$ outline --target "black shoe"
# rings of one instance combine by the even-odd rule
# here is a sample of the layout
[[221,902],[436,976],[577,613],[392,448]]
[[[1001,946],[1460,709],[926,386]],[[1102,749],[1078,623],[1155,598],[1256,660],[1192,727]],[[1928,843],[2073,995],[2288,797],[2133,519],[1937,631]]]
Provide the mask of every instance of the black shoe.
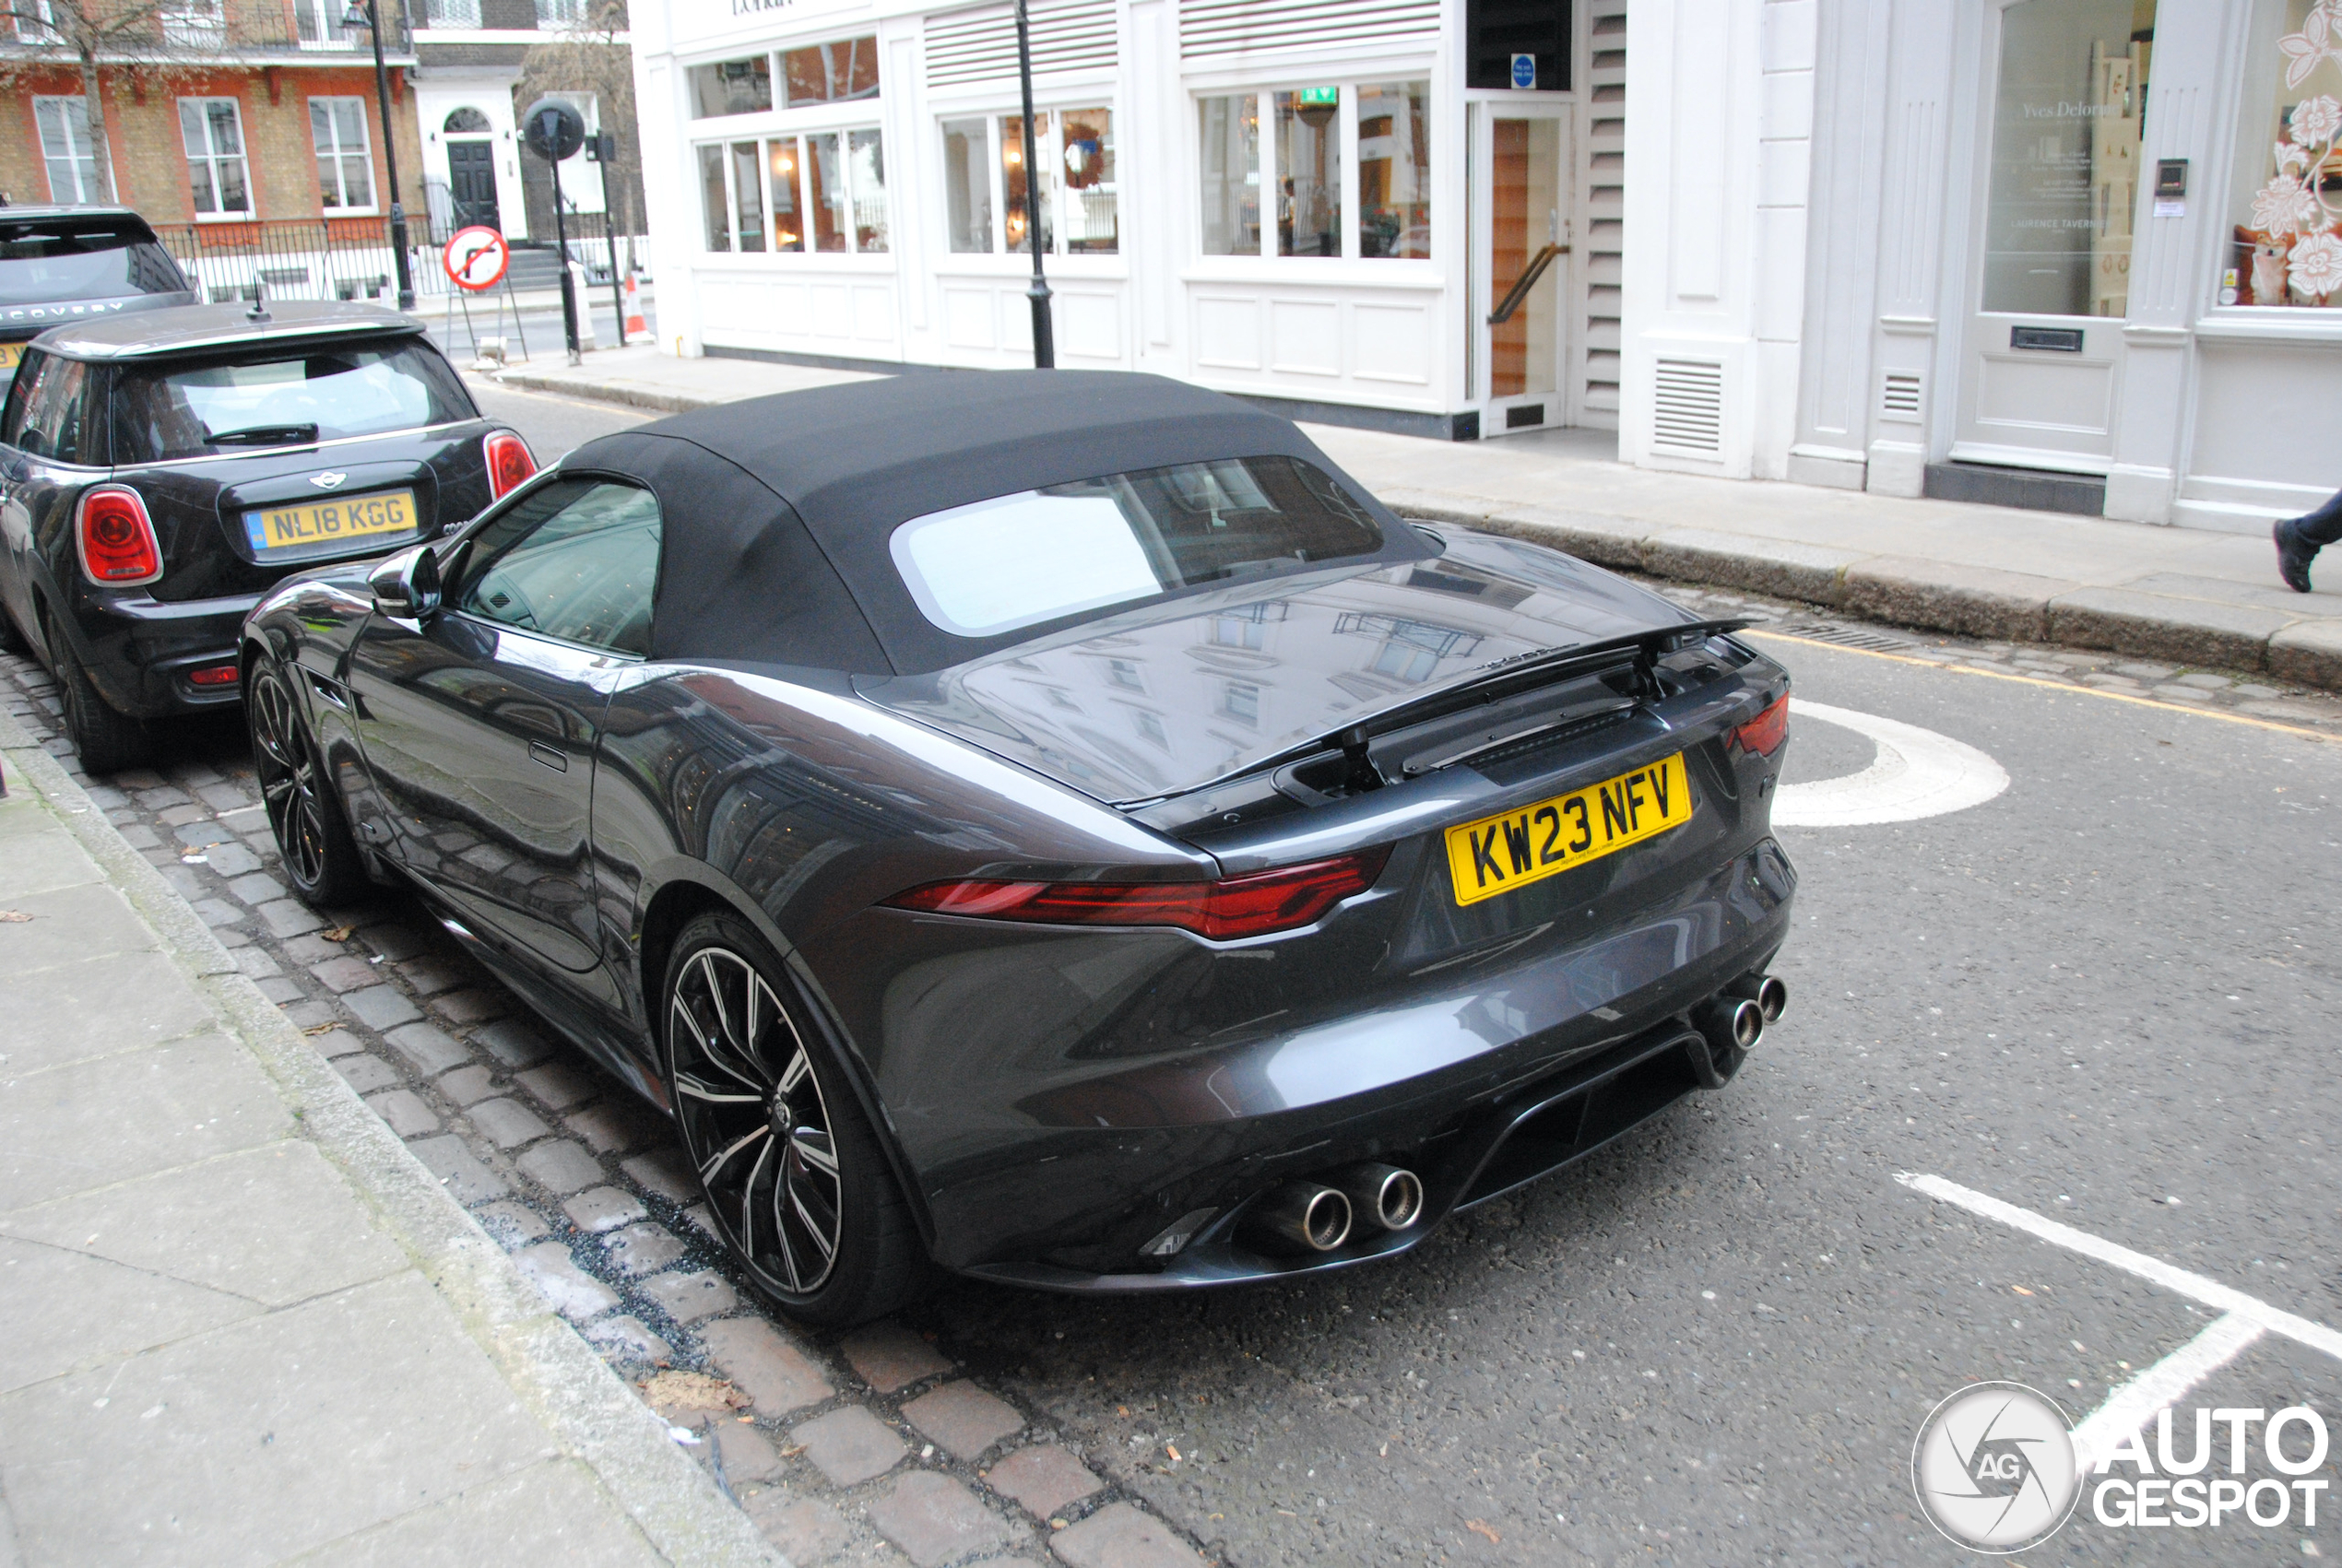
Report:
[[2310,568],[2321,547],[2301,542],[2292,533],[2294,523],[2280,520],[2274,525],[2273,536],[2278,557],[2278,572],[2283,582],[2296,592],[2305,594],[2312,592]]

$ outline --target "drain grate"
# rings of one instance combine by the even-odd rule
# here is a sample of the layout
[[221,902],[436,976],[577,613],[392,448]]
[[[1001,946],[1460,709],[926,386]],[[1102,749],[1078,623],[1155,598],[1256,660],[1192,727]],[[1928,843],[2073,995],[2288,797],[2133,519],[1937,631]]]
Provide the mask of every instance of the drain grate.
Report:
[[1906,652],[1919,646],[1911,642],[1876,631],[1851,627],[1823,625],[1804,625],[1784,628],[1784,632],[1805,639],[1847,647],[1874,652]]

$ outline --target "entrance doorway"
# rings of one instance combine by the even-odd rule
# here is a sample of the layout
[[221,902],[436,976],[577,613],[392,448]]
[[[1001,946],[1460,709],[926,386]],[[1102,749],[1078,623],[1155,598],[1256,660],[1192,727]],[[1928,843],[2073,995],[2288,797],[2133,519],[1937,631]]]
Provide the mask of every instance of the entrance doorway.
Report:
[[1987,7],[1989,58],[1998,62],[1980,134],[1988,173],[1977,218],[1973,289],[1961,357],[1954,461],[2102,476],[2109,472],[2126,352],[2123,336],[2136,217],[2143,198],[2140,153],[2153,44],[2155,0],[1995,0]]
[[495,166],[495,144],[490,133],[493,129],[484,114],[476,109],[455,110],[446,119],[444,129],[449,174],[449,200],[452,218],[456,227],[483,226],[501,230],[501,210]]
[[1482,104],[1473,124],[1474,217],[1471,330],[1475,334],[1483,437],[1558,427],[1569,422],[1564,387],[1569,366],[1570,187],[1570,128],[1566,107]]

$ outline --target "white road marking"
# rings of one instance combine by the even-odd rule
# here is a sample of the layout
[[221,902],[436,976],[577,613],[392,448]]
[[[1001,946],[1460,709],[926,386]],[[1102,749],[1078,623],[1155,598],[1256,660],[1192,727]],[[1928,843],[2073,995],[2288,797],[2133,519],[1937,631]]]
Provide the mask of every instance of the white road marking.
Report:
[[2142,1430],[2165,1408],[2178,1405],[2190,1392],[2265,1335],[2265,1327],[2231,1312],[2218,1317],[2194,1338],[2112,1392],[2102,1405],[2075,1427],[2072,1436],[2079,1469],[2093,1469],[2100,1457],[2126,1437]]
[[2188,1343],[2138,1374],[2076,1428],[2074,1441],[2086,1467],[2126,1434],[2136,1432],[2160,1409],[2173,1404],[2265,1334],[2277,1334],[2342,1361],[2342,1334],[2202,1276],[1932,1174],[1898,1173],[1898,1184],[2120,1269],[2219,1311],[2222,1315]]
[[1866,770],[1839,778],[1779,787],[1771,819],[1776,827],[1839,827],[1915,820],[1966,809],[1988,802],[2007,789],[2010,780],[2005,770],[1986,752],[1935,732],[1891,719],[1792,697],[1792,713],[1853,729],[1876,743],[1877,756]]

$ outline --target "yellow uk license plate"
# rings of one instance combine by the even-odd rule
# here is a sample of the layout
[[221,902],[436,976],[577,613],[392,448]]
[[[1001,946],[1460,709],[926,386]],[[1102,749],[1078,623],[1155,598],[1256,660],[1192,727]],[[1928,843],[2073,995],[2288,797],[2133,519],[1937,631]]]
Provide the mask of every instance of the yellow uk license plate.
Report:
[[20,362],[23,351],[22,344],[0,344],[0,370],[11,370]]
[[248,536],[255,552],[339,542],[413,529],[417,522],[412,491],[397,490],[277,508],[254,510],[245,513]]
[[1469,905],[1587,863],[1680,826],[1693,816],[1693,806],[1683,755],[1678,755],[1576,792],[1447,830],[1446,842],[1457,902]]

